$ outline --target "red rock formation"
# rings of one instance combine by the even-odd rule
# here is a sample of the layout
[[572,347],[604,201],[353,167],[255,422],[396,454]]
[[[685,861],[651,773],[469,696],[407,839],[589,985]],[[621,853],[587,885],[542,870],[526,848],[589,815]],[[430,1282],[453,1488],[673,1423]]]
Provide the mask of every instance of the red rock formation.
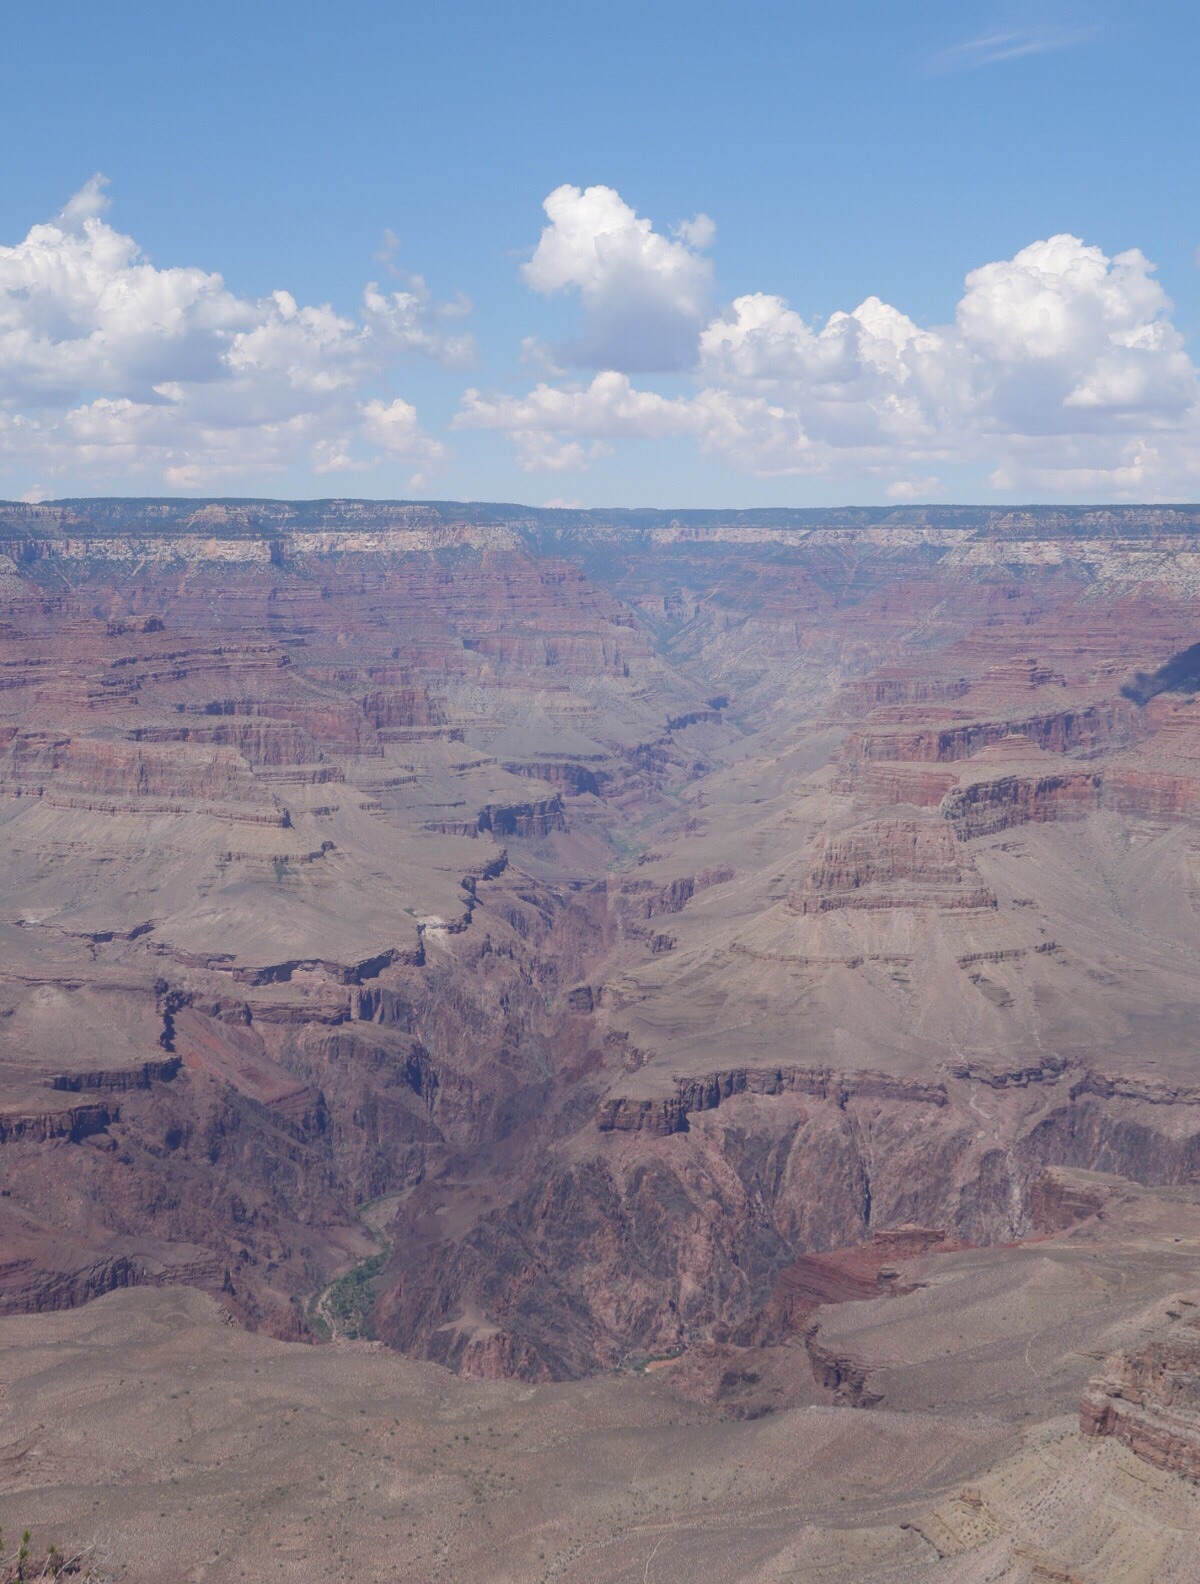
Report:
[[1135,1352],[1117,1355],[1107,1360],[1103,1372],[1092,1381],[1080,1404],[1080,1429],[1083,1436],[1112,1436],[1124,1443],[1140,1458],[1156,1467],[1200,1482],[1200,1329],[1194,1301],[1172,1310],[1177,1322],[1166,1333]]
[[0,1111],[0,1145],[21,1142],[45,1143],[52,1140],[65,1139],[77,1143],[88,1136],[102,1131],[120,1117],[119,1107],[100,1103],[60,1107],[41,1111]]
[[979,879],[969,854],[958,845],[950,825],[932,820],[873,821],[821,839],[803,883],[789,892],[788,905],[799,914],[819,914],[845,908],[884,909],[903,907],[934,907],[942,909],[995,908],[996,898]]
[[86,1070],[59,1074],[48,1080],[48,1086],[57,1091],[80,1092],[122,1093],[134,1089],[145,1089],[156,1083],[170,1082],[178,1075],[181,1065],[181,1057],[172,1055],[158,1059],[150,1059],[134,1067],[100,1070]]
[[625,880],[613,883],[612,889],[621,898],[628,916],[643,920],[680,913],[696,894],[711,886],[724,884],[733,878],[733,869],[726,864],[702,871],[696,875],[682,876],[661,886],[650,880]]
[[1103,806],[1103,778],[1100,772],[1082,769],[1076,771],[1038,775],[1003,774],[991,779],[977,779],[950,789],[942,800],[941,811],[962,840],[995,833],[1027,822],[1042,822],[1082,816]]
[[556,793],[552,798],[513,804],[488,804],[480,809],[473,820],[431,820],[424,823],[423,829],[432,833],[473,837],[485,833],[498,837],[514,837],[524,839],[544,838],[555,831],[565,831],[567,827],[565,811],[560,797]]
[[659,1136],[688,1130],[688,1114],[716,1109],[722,1101],[743,1093],[765,1095],[802,1094],[843,1105],[851,1098],[874,1098],[938,1105],[946,1104],[946,1090],[941,1084],[912,1082],[880,1072],[838,1072],[827,1068],[785,1067],[773,1069],[736,1068],[678,1081],[676,1094],[654,1099],[632,1099],[620,1096],[607,1097],[596,1114],[596,1126],[600,1131],[645,1132]]
[[506,762],[502,767],[509,773],[528,778],[544,780],[567,795],[593,794],[598,796],[609,778],[605,773],[575,761],[537,761]]
[[958,772],[922,765],[909,765],[896,762],[875,763],[870,761],[859,769],[851,785],[866,805],[877,807],[904,805],[935,809],[958,783]]
[[[835,1033],[813,993],[782,1050],[735,1045],[713,1065],[669,1043],[700,981],[734,1026],[742,977],[762,971],[771,998],[825,970],[788,954],[696,953],[704,923],[761,913],[793,934],[909,928],[911,920],[807,917],[849,909],[935,908],[947,968],[943,998],[961,1011],[975,964],[1041,968],[1032,942],[1014,945],[970,855],[974,835],[1098,809],[1118,820],[1194,818],[1200,738],[1180,698],[1122,699],[1121,683],[1193,639],[1193,597],[1120,581],[1132,561],[1110,517],[1010,514],[997,538],[964,522],[836,523],[581,520],[578,541],[539,521],[366,503],[164,503],[153,510],[112,503],[0,510],[20,587],[0,616],[0,781],[14,881],[0,984],[6,1212],[36,1221],[12,1303],[77,1302],[136,1273],[135,1240],[151,1234],[182,1254],[162,1271],[235,1288],[238,1314],[288,1336],[304,1333],[304,1302],[364,1243],[355,1205],[403,1189],[408,1198],[374,1320],[387,1341],[475,1373],[558,1377],[614,1364],[630,1350],[750,1332],[789,1269],[797,1311],[818,1289],[886,1281],[823,1255],[919,1223],[977,1242],[1028,1234],[1087,1212],[1089,1198],[1051,1176],[1058,1163],[1183,1184],[1200,1170],[1200,1131],[1183,1085],[1034,1058],[1029,1028],[1007,1038],[991,1024],[960,1059],[940,1026],[899,1048],[907,1007],[874,994],[878,1071],[824,1066]],[[157,1014],[129,1035],[109,1005],[22,1022],[25,991],[87,995],[120,975],[119,1006]],[[625,1027],[614,985],[645,967],[643,1029]],[[819,821],[828,819],[786,919],[776,906]],[[1144,548],[1177,520],[1165,509],[1125,525]],[[865,980],[887,955],[864,948],[834,971]],[[54,1227],[81,1218],[79,1249],[51,1258]],[[765,746],[769,774],[744,759],[743,728]],[[1029,572],[1051,536],[1064,572]],[[79,1030],[100,1047],[68,1060],[61,1042]],[[850,723],[832,796],[824,761]],[[838,1390],[867,1392],[835,1358]],[[854,1037],[854,990],[835,1005]],[[1100,993],[1080,969],[1075,1001]]]
[[967,719],[941,725],[895,723],[874,725],[850,738],[845,753],[846,762],[899,760],[904,762],[941,763],[959,761],[1014,735],[1025,737],[1033,747],[1053,753],[1075,752],[1092,753],[1130,741],[1134,735],[1137,717],[1132,706],[1117,701],[1029,716],[1008,716],[992,720]]

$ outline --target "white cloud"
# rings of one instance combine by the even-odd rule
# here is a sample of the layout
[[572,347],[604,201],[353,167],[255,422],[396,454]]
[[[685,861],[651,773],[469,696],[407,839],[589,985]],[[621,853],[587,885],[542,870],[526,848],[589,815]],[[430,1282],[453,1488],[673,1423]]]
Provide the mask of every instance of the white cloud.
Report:
[[935,474],[922,478],[909,478],[894,480],[885,490],[888,499],[901,502],[927,501],[940,492],[941,481]]
[[[218,274],[187,267],[158,268],[107,221],[103,178],[94,177],[51,222],[33,227],[22,243],[0,247],[0,462],[48,477],[69,472],[99,485],[114,476],[158,478],[183,489],[278,470],[307,457],[318,472],[360,467],[389,454],[432,464],[445,450],[421,435],[414,411],[403,402],[404,420],[376,421],[385,404],[371,397],[397,363],[417,355],[459,369],[475,360],[472,337],[442,329],[444,319],[461,315],[465,304],[436,305],[419,276],[393,292],[368,283],[357,318],[339,314],[328,305],[302,306],[284,289],[254,301],[234,294]],[[355,457],[354,442],[378,447],[374,456]]]
[[350,435],[323,437],[310,448],[310,464],[314,474],[319,475],[343,472],[366,472],[373,464],[354,455],[352,450],[353,440]]
[[595,436],[653,438],[689,431],[691,404],[685,399],[669,399],[652,392],[635,390],[626,374],[607,370],[596,375],[588,386],[558,387],[542,383],[524,397],[486,395],[475,389],[468,389],[463,398],[463,408],[455,420],[455,427],[497,429],[509,432],[563,432]]
[[387,403],[377,398],[359,406],[363,432],[367,439],[391,456],[431,466],[443,461],[448,453],[441,442],[426,435],[422,430],[415,407],[398,397]]
[[954,73],[1072,48],[1096,38],[1100,30],[1097,26],[1069,27],[1043,25],[1010,30],[996,29],[938,52],[930,58],[930,69],[938,73]]
[[[711,221],[701,214],[662,235],[609,187],[562,187],[545,200],[548,223],[523,275],[537,293],[575,293],[583,319],[578,339],[556,347],[531,334],[521,344],[528,385],[520,392],[467,389],[452,427],[507,435],[522,470],[559,476],[584,470],[631,442],[686,442],[734,470],[763,477],[819,476],[897,500],[930,498],[969,468],[998,490],[1036,496],[1179,498],[1200,492],[1200,400],[1196,370],[1152,265],[1136,248],[1111,255],[1071,235],[1052,236],[972,271],[944,324],[922,325],[878,296],[814,322],[774,292],[745,292],[719,310],[712,306]],[[378,269],[354,314],[300,302],[284,288],[254,300],[233,293],[219,274],[192,267],[159,268],[108,221],[104,179],[95,176],[55,217],[0,253],[0,478],[39,495],[113,486],[204,490],[299,469],[348,478],[382,464],[407,464],[419,489],[450,455],[388,378],[397,364],[416,357],[458,371],[475,361],[475,343],[462,327],[468,301],[435,302],[423,278],[397,272],[395,237],[385,236]],[[674,374],[665,384],[631,376]]]
[[106,190],[110,180],[100,172],[95,172],[77,192],[70,197],[56,218],[66,229],[75,229],[88,220],[99,216],[107,210],[109,203]]
[[[485,393],[469,388],[452,426],[457,429],[488,429],[506,432],[516,445],[519,465],[526,471],[568,472],[582,470],[597,458],[611,453],[607,441],[616,438],[654,439],[695,432],[694,405],[685,398],[670,400],[652,392],[634,390],[625,373],[607,371],[597,374],[588,386],[563,387],[540,383],[524,397]],[[582,437],[593,442],[587,446],[567,437]]]
[[1142,253],[1134,249],[1111,258],[1071,236],[1058,236],[1022,249],[1012,260],[990,264],[969,274],[956,318],[960,342],[984,377],[976,382],[996,421],[1017,432],[1069,433],[1082,429],[1178,422],[1196,404],[1196,372],[1169,317],[1171,305]]
[[521,269],[527,285],[546,296],[577,290],[585,312],[584,334],[560,349],[567,362],[583,367],[635,372],[671,370],[690,366],[695,359],[697,336],[712,300],[712,264],[699,250],[712,243],[716,225],[703,214],[677,227],[675,241],[659,233],[610,187],[562,185],[547,197],[543,206],[549,219],[531,259]]
[[590,466],[592,461],[611,453],[611,448],[596,440],[588,447],[578,442],[560,440],[550,435],[529,432],[515,434],[518,464],[524,472],[557,474],[583,471]]
[[461,296],[448,303],[433,303],[423,277],[412,276],[407,291],[383,294],[374,282],[367,284],[363,299],[364,327],[374,335],[379,344],[392,346],[402,353],[418,352],[451,369],[464,370],[474,365],[477,353],[474,337],[469,334],[447,336],[438,327],[438,323],[463,318],[473,310],[470,301]]
[[703,250],[711,246],[715,240],[716,232],[716,222],[709,216],[701,212],[689,220],[682,221],[672,228],[673,234],[691,248]]
[[[925,328],[876,296],[813,325],[774,293],[743,294],[699,331],[694,393],[671,396],[633,386],[625,372],[606,369],[582,386],[552,370],[525,396],[466,394],[455,427],[499,429],[511,434],[525,468],[584,466],[591,460],[582,439],[614,441],[688,435],[707,453],[758,476],[809,475],[870,479],[894,499],[917,498],[938,488],[935,467],[970,464],[989,470],[994,488],[1117,495],[1194,493],[1200,471],[1200,408],[1196,372],[1149,261],[1136,249],[1110,256],[1068,234],[1042,240],[968,274],[952,323]],[[605,212],[616,212],[618,196],[603,188]],[[572,215],[584,194],[565,188]]]

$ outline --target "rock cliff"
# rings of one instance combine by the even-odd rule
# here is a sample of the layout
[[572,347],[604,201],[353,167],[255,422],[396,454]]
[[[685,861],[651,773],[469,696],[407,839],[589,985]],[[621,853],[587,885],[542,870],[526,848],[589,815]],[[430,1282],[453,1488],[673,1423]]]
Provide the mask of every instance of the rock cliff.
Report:
[[[1200,1174],[1200,1108],[1193,1076],[1200,725],[1186,663],[1200,618],[1200,533],[1182,508],[1109,513],[569,514],[367,503],[76,503],[0,508],[0,540],[13,567],[0,616],[0,827],[7,877],[0,917],[0,1226],[22,1250],[2,1288],[11,1309],[74,1303],[132,1281],[200,1281],[248,1325],[313,1339],[313,1297],[386,1239],[368,1323],[381,1340],[472,1374],[561,1378],[615,1365],[632,1352],[754,1345],[802,1324],[815,1294],[879,1289],[879,1268],[804,1263],[875,1250],[922,1227],[949,1246],[1031,1239],[1099,1214],[1099,1201],[1054,1176],[1066,1167],[1184,1189]],[[835,1392],[869,1395],[834,1358]]]
[[1080,1405],[1080,1429],[1086,1437],[1115,1437],[1152,1466],[1200,1482],[1200,1328],[1194,1299],[1180,1299],[1167,1312],[1169,1324],[1163,1334],[1135,1351],[1110,1357],[1102,1374],[1093,1379]]

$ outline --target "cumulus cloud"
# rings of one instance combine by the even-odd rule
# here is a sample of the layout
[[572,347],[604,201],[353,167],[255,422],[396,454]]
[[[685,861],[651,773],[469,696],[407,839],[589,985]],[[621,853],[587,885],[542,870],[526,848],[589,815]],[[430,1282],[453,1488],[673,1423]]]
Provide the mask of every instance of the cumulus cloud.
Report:
[[[635,390],[626,374],[612,370],[597,374],[589,385],[565,388],[541,382],[524,397],[483,393],[469,388],[452,425],[458,429],[491,429],[507,433],[517,446],[518,463],[527,471],[580,471],[598,457],[610,454],[609,440],[616,438],[655,439],[694,432],[693,405],[686,399],[667,399],[653,392]],[[581,437],[592,442],[587,446],[570,437]]]
[[531,259],[521,268],[527,285],[546,296],[576,290],[585,312],[583,335],[564,344],[559,354],[574,366],[633,372],[667,371],[690,366],[695,359],[698,333],[711,304],[712,264],[700,251],[712,243],[716,225],[703,214],[676,227],[674,240],[655,231],[650,221],[638,215],[612,187],[561,185],[548,196],[543,205],[548,221]]
[[[762,477],[821,477],[894,500],[930,498],[965,467],[997,490],[1034,496],[1194,497],[1200,487],[1200,395],[1196,370],[1153,266],[1137,248],[1111,255],[1073,235],[1054,235],[971,271],[944,322],[924,325],[876,295],[816,322],[775,292],[750,291],[715,309],[709,247],[715,228],[703,214],[660,233],[612,188],[562,186],[546,199],[547,225],[522,274],[535,293],[574,295],[582,316],[579,336],[556,346],[533,334],[523,340],[524,391],[467,389],[452,428],[507,435],[522,470],[558,476],[585,470],[627,444],[687,441],[734,470]],[[397,364],[417,358],[455,372],[475,363],[475,342],[462,326],[467,300],[436,301],[422,277],[399,273],[396,238],[385,236],[377,271],[353,313],[300,302],[284,288],[254,300],[235,293],[219,274],[195,267],[158,267],[108,219],[106,184],[98,176],[21,242],[0,249],[0,475],[33,494],[63,493],[52,486],[207,489],[297,468],[353,478],[383,463],[409,465],[415,490],[450,457],[389,379]]]
[[146,475],[185,489],[275,470],[304,459],[323,472],[365,466],[385,455],[427,466],[445,451],[423,434],[410,406],[384,421],[384,402],[372,397],[395,365],[416,355],[458,369],[474,361],[473,339],[443,327],[463,306],[435,304],[419,276],[390,292],[368,282],[357,317],[341,315],[328,305],[302,306],[284,289],[254,301],[231,292],[220,275],[193,267],[157,268],[133,240],[108,224],[104,178],[94,177],[51,222],[34,226],[22,242],[0,248],[0,458],[46,477],[68,471],[95,480]]
[[[586,386],[550,377],[523,396],[467,394],[456,424],[509,432],[527,468],[554,456],[556,470],[589,465],[589,452],[579,443],[690,434],[704,451],[757,476],[821,475],[874,480],[897,500],[935,492],[939,475],[927,469],[963,463],[986,467],[996,489],[1034,488],[1059,493],[1157,494],[1192,490],[1200,474],[1200,413],[1196,372],[1150,262],[1136,249],[1111,256],[1064,233],[970,272],[951,323],[926,328],[875,296],[816,325],[776,294],[741,295],[699,329],[693,392],[672,397],[635,387],[622,369],[603,370]],[[620,200],[604,188],[609,212]]]
[[972,359],[996,421],[1018,432],[1060,432],[1178,422],[1196,402],[1196,372],[1169,317],[1171,305],[1146,258],[1135,248],[1111,259],[1073,236],[1061,235],[1025,248],[1012,259],[972,271],[957,310],[957,331],[963,347]]
[[426,465],[434,465],[444,460],[447,454],[445,446],[439,441],[425,435],[420,425],[415,407],[398,397],[389,403],[377,398],[359,406],[363,431],[367,439],[383,451],[398,458],[418,460]]
[[626,374],[608,370],[595,376],[589,385],[563,389],[542,383],[524,397],[486,395],[473,388],[465,393],[462,410],[455,420],[455,427],[500,429],[512,433],[568,432],[574,434],[652,438],[686,431],[690,426],[690,403],[685,399],[669,399],[652,392],[635,390]]

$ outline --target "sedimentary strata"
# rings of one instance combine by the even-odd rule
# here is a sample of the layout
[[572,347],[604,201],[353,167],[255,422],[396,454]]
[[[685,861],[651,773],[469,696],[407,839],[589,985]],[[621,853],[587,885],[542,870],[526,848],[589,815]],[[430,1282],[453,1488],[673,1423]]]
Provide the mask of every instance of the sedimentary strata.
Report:
[[[1200,519],[1191,511],[595,514],[371,503],[80,502],[0,508],[6,606],[0,614],[0,831],[7,880],[0,916],[0,1220],[25,1249],[11,1303],[78,1302],[137,1266],[138,1238],[183,1251],[160,1276],[208,1284],[240,1320],[286,1337],[315,1337],[313,1298],[386,1237],[390,1253],[370,1281],[369,1325],[383,1341],[470,1373],[563,1377],[612,1366],[631,1352],[741,1346],[775,1333],[783,1290],[799,1317],[802,1264],[924,1226],[951,1243],[1003,1245],[1101,1214],[1097,1194],[1054,1175],[1070,1169],[1183,1191],[1200,1175],[1194,1047],[1200,728],[1186,657],[1200,628]],[[383,1198],[395,1220],[365,1227],[360,1208]]]
[[1169,1305],[1164,1333],[1137,1350],[1108,1358],[1102,1373],[1092,1380],[1080,1404],[1080,1428],[1084,1436],[1116,1438],[1153,1466],[1200,1482],[1200,1326],[1195,1299],[1187,1298]]

